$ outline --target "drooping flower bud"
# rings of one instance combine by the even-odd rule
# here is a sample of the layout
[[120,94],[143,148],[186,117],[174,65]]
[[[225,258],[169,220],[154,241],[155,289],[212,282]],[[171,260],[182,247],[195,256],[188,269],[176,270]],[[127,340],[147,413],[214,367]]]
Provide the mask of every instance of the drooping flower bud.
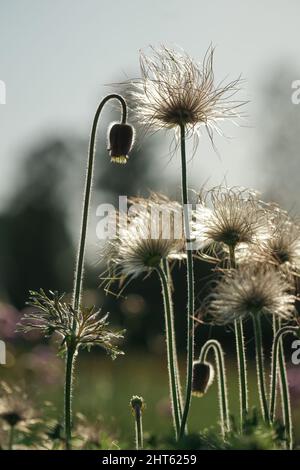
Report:
[[108,135],[108,142],[109,146],[108,150],[111,158],[111,162],[122,164],[126,164],[128,159],[128,155],[133,145],[134,139],[134,130],[132,126],[128,124],[122,123],[115,123],[110,127]]
[[193,367],[193,376],[192,393],[194,396],[201,397],[205,394],[212,383],[214,379],[214,370],[213,366],[209,363],[205,362],[195,361]]

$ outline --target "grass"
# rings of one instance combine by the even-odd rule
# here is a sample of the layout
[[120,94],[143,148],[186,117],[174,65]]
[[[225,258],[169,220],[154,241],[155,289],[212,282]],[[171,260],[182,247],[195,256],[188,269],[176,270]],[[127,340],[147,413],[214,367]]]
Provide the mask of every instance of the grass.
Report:
[[[74,387],[74,412],[82,414],[87,418],[88,423],[99,426],[99,430],[110,434],[116,443],[125,443],[129,446],[133,446],[134,440],[134,420],[129,403],[131,395],[142,395],[147,405],[143,417],[143,426],[146,437],[150,435],[162,436],[172,433],[172,418],[169,404],[168,381],[164,357],[145,355],[139,352],[120,357],[114,361],[101,354],[89,354],[85,353],[79,356],[77,372]],[[43,401],[52,402],[57,412],[53,417],[63,422],[63,383],[58,382],[46,385],[40,380],[38,375],[33,374],[29,380],[21,366],[21,362],[17,360],[15,366],[10,369],[3,368],[3,379],[8,381],[29,383],[38,409],[43,413]],[[195,432],[214,426],[218,426],[219,416],[217,395],[218,391],[216,380],[203,398],[193,398],[189,421],[189,432]],[[238,420],[239,408],[237,375],[236,363],[226,356],[230,411]],[[258,404],[254,363],[250,366],[249,375],[249,384],[250,406]],[[300,416],[298,412],[296,419],[294,414],[296,440],[300,441]],[[63,376],[63,361],[61,361],[61,372]],[[186,369],[181,361],[182,372]]]

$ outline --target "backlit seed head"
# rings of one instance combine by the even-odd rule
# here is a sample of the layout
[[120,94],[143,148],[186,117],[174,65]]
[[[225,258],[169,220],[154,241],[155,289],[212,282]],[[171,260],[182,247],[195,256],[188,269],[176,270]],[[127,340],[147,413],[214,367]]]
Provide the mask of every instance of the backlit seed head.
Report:
[[205,394],[210,386],[213,382],[214,378],[214,370],[213,366],[209,363],[205,362],[195,361],[193,365],[193,374],[192,393],[194,396],[201,397]]
[[290,279],[279,270],[270,265],[261,263],[241,265],[238,269],[227,271],[216,284],[211,292],[205,300],[200,312],[201,316],[205,316],[211,319],[211,323],[221,325],[230,323],[239,318],[243,318],[250,314],[256,315],[265,314],[275,315],[284,320],[289,320],[295,315],[295,297],[293,294],[293,285]]
[[113,331],[109,329],[108,315],[101,315],[101,310],[97,310],[94,306],[87,308],[74,309],[72,305],[64,301],[64,294],[60,295],[56,292],[50,292],[47,295],[42,289],[38,292],[32,292],[28,303],[33,309],[24,314],[19,324],[17,329],[26,333],[32,330],[38,330],[47,337],[51,336],[54,333],[62,338],[61,351],[65,352],[66,346],[71,342],[77,349],[82,348],[90,349],[92,346],[101,346],[113,359],[123,353],[115,343],[122,339],[124,331]]
[[108,142],[109,148],[108,148],[111,159],[111,162],[122,164],[126,164],[129,157],[127,156],[132,148],[134,140],[134,131],[132,126],[128,124],[122,123],[114,123],[110,128],[108,134]]
[[235,248],[239,245],[244,244],[251,245],[259,242],[267,237],[268,222],[265,211],[261,205],[259,200],[254,192],[241,188],[230,188],[219,186],[199,196],[200,202],[197,206],[194,221],[194,235],[200,250],[206,247],[216,248],[217,246]]
[[276,207],[270,210],[270,214],[269,216],[272,222],[269,226],[268,234],[265,240],[254,248],[252,255],[254,258],[261,262],[266,262],[286,269],[291,273],[299,276],[300,272],[300,222],[293,219],[284,211]]
[[130,200],[131,205],[128,213],[119,213],[117,219],[117,233],[115,238],[109,239],[103,251],[103,257],[106,262],[108,269],[108,275],[104,276],[109,280],[114,280],[122,278],[134,278],[144,273],[149,273],[157,268],[162,260],[165,259],[185,257],[183,252],[184,246],[183,217],[182,205],[175,201],[171,201],[164,196],[154,193],[148,198],[134,198]]
[[239,108],[245,103],[232,98],[239,91],[241,83],[240,78],[226,84],[216,83],[214,78],[213,63],[214,48],[210,47],[206,53],[203,61],[200,65],[182,51],[177,51],[164,46],[159,49],[152,48],[152,55],[146,55],[142,53],[140,57],[141,79],[131,81],[131,98],[138,122],[154,131],[164,128],[169,129],[184,125],[188,134],[198,134],[202,125],[206,129],[210,138],[212,139],[213,131],[218,130],[218,122],[225,119],[234,120],[239,116]]

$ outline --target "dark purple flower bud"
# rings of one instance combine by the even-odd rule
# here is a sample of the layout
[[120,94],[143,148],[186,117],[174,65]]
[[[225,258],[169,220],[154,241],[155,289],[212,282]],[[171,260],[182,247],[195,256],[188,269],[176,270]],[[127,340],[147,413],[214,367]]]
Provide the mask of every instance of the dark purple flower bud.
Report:
[[145,405],[143,397],[137,396],[133,396],[130,401],[130,404],[133,412],[136,413],[136,412],[141,413],[143,410],[145,406]]
[[111,162],[122,164],[127,163],[129,153],[133,145],[134,139],[134,130],[132,126],[128,124],[122,123],[116,123],[111,126],[109,130],[108,136],[109,152],[111,158]]
[[204,362],[195,361],[193,367],[193,375],[192,394],[199,397],[203,396],[207,391],[209,387],[212,383],[214,378],[214,368],[210,363]]

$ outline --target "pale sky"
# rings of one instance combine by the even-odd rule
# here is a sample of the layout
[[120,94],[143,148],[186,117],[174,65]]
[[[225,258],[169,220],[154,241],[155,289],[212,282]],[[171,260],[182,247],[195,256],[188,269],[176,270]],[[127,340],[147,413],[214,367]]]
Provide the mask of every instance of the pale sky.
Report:
[[[262,189],[263,181],[258,175],[258,147],[264,131],[264,111],[261,99],[261,88],[267,81],[275,68],[286,64],[299,72],[293,79],[300,79],[299,0],[282,1],[278,0],[216,0],[208,2],[201,0],[131,0],[126,2],[122,0],[107,1],[99,0],[0,0],[0,79],[7,84],[7,104],[0,106],[0,199],[3,204],[14,182],[14,178],[26,150],[47,136],[69,134],[88,136],[93,115],[99,99],[108,91],[104,84],[120,79],[139,75],[138,53],[149,45],[179,45],[200,62],[210,42],[216,46],[215,65],[217,79],[234,79],[241,73],[246,80],[244,98],[252,100],[247,109],[249,118],[247,127],[226,126],[225,132],[233,138],[229,140],[216,139],[221,159],[217,157],[204,135],[196,156],[189,167],[194,179],[208,179],[213,184],[220,183],[225,176],[229,184],[236,184]],[[178,171],[180,161],[175,158],[166,170],[163,157],[160,171]]]

